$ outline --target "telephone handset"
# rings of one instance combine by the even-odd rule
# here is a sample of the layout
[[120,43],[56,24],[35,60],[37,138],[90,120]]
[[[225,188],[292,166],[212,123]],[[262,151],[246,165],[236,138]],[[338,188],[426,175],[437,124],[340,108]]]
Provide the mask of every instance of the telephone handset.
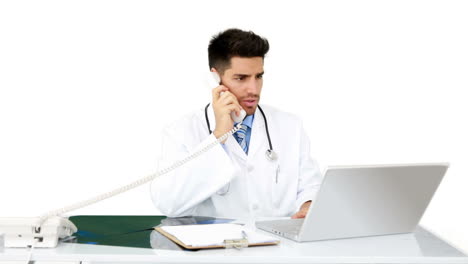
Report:
[[[212,77],[208,78],[210,87],[212,89],[220,85],[221,83],[220,77],[219,77],[218,73],[214,72],[211,72]],[[241,109],[240,114],[241,115],[237,116],[235,111],[231,112],[231,116],[232,120],[236,123],[241,123],[244,119],[246,115],[246,111],[243,109]],[[221,95],[224,93],[222,92],[219,94]]]

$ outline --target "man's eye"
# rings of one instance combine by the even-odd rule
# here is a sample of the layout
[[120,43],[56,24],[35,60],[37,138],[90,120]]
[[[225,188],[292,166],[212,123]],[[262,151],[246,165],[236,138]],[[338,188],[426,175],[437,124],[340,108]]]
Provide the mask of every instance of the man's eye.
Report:
[[244,77],[236,77],[233,79],[240,81],[244,80],[246,78]]
[[263,77],[263,75],[259,75],[258,74],[257,79],[262,79]]

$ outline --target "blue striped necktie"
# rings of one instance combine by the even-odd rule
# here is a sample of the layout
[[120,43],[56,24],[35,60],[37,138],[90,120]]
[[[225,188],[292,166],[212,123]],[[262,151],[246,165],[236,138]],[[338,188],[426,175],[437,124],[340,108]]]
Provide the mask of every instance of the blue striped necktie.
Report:
[[241,128],[235,133],[236,139],[245,153],[247,154],[248,152],[248,147],[246,137],[247,129],[248,129],[247,125],[243,124],[241,124]]

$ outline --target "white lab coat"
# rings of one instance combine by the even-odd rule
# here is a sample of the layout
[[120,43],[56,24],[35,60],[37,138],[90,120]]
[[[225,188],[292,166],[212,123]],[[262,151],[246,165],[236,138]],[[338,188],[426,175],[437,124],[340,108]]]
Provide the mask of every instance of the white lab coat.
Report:
[[[248,155],[245,154],[233,136],[229,137],[225,143],[225,148],[220,144],[183,166],[154,180],[151,185],[151,194],[154,205],[164,214],[171,217],[193,215],[238,218],[247,218],[269,216],[290,216],[296,212],[305,201],[314,200],[322,180],[318,165],[310,156],[309,140],[303,128],[301,120],[296,116],[262,104],[268,123],[273,148],[278,155],[278,159],[274,161],[266,160],[265,152],[269,148],[263,116],[257,108],[252,126]],[[159,162],[159,169],[164,168],[216,139],[213,134],[209,135],[203,108],[164,128],[162,138],[162,156]],[[216,125],[213,110],[211,104],[207,111],[212,131]]]

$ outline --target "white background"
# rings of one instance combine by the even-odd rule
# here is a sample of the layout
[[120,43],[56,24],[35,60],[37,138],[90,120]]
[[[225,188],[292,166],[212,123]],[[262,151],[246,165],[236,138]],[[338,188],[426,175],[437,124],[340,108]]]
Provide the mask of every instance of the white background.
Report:
[[[108,190],[156,171],[159,152],[159,137],[162,126],[195,109],[203,107],[211,98],[204,81],[207,70],[207,44],[212,35],[231,26],[251,30],[270,39],[271,50],[265,61],[265,79],[262,102],[302,115],[312,143],[313,155],[324,169],[328,165],[447,161],[452,164],[423,219],[421,224],[468,252],[468,190],[468,154],[467,97],[465,91],[468,87],[468,1],[223,1],[188,1],[0,1],[0,216],[34,216]],[[72,214],[155,214],[147,185],[112,199],[71,213]]]

